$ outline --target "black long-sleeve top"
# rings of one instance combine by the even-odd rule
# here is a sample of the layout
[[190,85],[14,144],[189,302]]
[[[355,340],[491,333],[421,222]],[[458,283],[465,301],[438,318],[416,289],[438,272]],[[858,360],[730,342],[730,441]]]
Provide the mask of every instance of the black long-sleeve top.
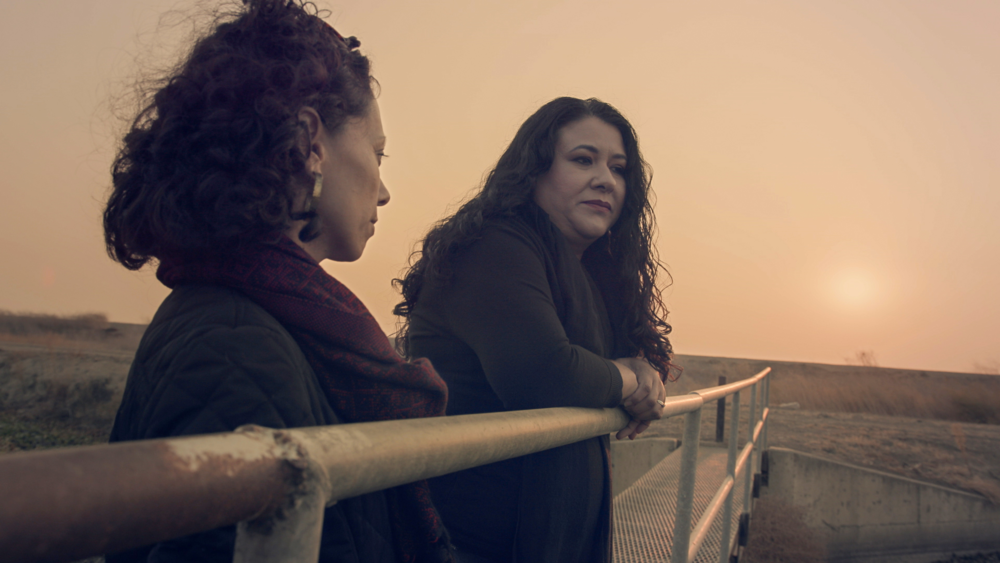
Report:
[[[451,279],[427,279],[411,315],[409,355],[429,358],[449,386],[448,415],[566,406],[587,407],[614,407],[621,402],[622,376],[608,358],[618,349],[600,291],[544,211],[531,204],[521,216],[490,222],[483,230],[482,237],[460,252],[453,262]],[[606,436],[542,452],[441,477],[431,482],[434,501],[457,546],[493,561],[544,562],[610,561],[610,483]]]

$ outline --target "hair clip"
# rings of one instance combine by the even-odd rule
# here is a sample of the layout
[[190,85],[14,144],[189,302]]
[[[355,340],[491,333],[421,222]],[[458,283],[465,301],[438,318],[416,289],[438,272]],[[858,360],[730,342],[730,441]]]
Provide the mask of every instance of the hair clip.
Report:
[[321,23],[322,21],[338,40],[346,45],[347,42],[344,38],[334,27],[324,20],[320,18]]

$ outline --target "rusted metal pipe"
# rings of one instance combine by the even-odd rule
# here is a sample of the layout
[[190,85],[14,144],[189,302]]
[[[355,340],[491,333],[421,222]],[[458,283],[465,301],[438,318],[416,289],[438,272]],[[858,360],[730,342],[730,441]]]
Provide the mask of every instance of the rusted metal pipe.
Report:
[[[0,455],[0,561],[66,561],[133,548],[239,522],[236,556],[239,561],[276,561],[292,556],[297,561],[316,560],[324,506],[336,500],[564,445],[623,428],[630,418],[622,409],[563,408],[281,430],[247,427],[231,433]],[[702,405],[754,384],[768,373],[769,368],[747,380],[665,400],[664,417],[689,413],[683,459],[697,454],[698,430]],[[690,505],[685,526],[677,534],[690,537]],[[681,480],[693,483],[693,466]],[[751,421],[754,413],[755,386],[751,392]],[[693,493],[685,484],[680,496]]]
[[[323,487],[324,503],[547,449],[620,430],[630,419],[622,409],[561,408],[282,430],[247,427],[238,432],[4,455],[0,461],[0,561],[66,561],[132,548],[269,515],[300,495],[312,463],[321,468],[327,482]],[[678,397],[667,404],[671,410],[691,409],[699,397]],[[304,532],[295,528],[282,533],[291,537]]]
[[5,454],[0,461],[0,561],[65,561],[141,546],[254,518],[279,506],[288,493],[300,483],[301,471],[286,459],[295,460],[295,454],[276,444],[266,432],[255,431],[168,440],[155,440],[37,452]]
[[311,459],[303,467],[304,473],[301,485],[291,494],[287,496],[284,503],[276,510],[253,520],[238,523],[233,563],[315,563],[319,557],[324,515],[330,491],[329,479],[324,468]]

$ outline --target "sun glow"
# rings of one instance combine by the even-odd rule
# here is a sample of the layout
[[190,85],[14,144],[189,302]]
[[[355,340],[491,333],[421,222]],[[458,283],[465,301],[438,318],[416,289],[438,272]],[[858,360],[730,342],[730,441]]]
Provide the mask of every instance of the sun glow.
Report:
[[842,306],[854,308],[866,308],[874,303],[877,291],[876,283],[872,276],[866,272],[858,270],[845,270],[834,276],[832,283],[832,293],[837,303]]

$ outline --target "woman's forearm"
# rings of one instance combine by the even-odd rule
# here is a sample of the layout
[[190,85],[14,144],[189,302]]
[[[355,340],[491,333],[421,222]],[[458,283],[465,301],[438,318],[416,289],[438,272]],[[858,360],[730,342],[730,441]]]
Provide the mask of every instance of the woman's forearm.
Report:
[[638,383],[635,371],[631,367],[630,362],[631,358],[619,358],[621,359],[610,360],[618,367],[622,380],[622,391],[621,396],[623,401],[634,393],[638,387]]

